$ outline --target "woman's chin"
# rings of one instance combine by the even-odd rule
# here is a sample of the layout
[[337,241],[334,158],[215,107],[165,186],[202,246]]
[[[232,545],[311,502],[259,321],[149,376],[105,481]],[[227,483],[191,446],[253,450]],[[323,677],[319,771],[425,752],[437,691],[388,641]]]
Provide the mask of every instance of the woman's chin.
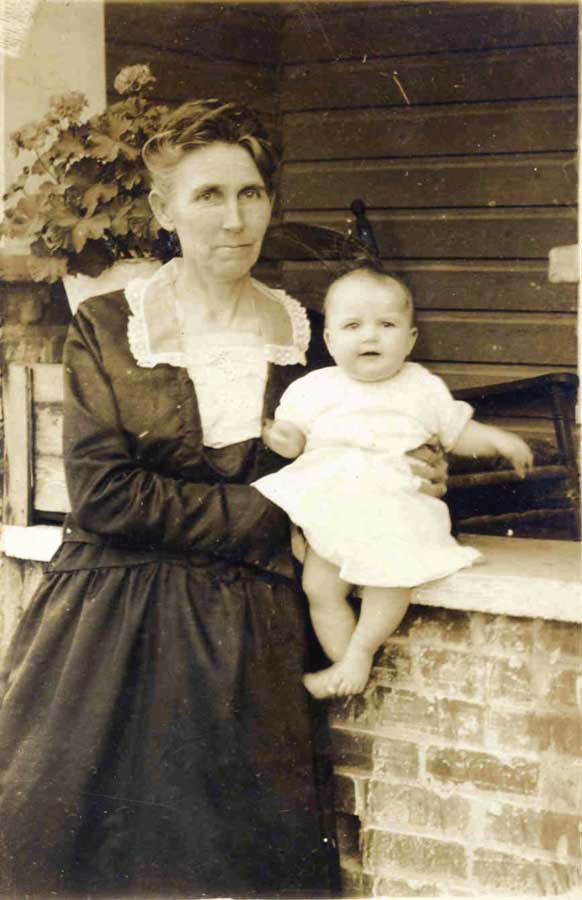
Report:
[[217,278],[226,280],[237,279],[249,274],[251,269],[255,264],[258,258],[256,254],[242,256],[229,258],[223,258],[213,263],[212,270]]

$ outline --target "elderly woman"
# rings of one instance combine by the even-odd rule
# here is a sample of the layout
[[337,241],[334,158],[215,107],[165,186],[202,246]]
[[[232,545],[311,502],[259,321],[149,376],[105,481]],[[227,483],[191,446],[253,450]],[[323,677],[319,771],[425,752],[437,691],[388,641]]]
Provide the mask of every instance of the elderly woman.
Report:
[[152,178],[151,204],[161,226],[176,233],[183,253],[147,280],[135,280],[125,291],[85,301],[71,325],[65,352],[65,461],[72,511],[65,524],[63,543],[19,627],[6,663],[4,700],[0,712],[0,884],[5,895],[94,894],[145,896],[320,896],[330,891],[330,834],[326,834],[314,770],[313,722],[302,678],[306,663],[305,608],[295,579],[286,516],[249,484],[284,463],[260,442],[262,421],[273,413],[282,391],[306,362],[311,329],[302,305],[281,291],[268,289],[250,276],[270,219],[277,154],[261,124],[245,109],[213,100],[183,104],[143,150]]

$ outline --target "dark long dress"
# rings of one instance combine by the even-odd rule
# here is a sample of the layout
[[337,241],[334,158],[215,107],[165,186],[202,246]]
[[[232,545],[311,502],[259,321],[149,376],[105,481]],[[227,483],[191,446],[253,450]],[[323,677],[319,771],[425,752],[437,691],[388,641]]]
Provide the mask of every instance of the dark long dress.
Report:
[[[71,327],[65,353],[65,462],[73,512],[65,524],[65,539],[16,633],[2,676],[4,698],[0,713],[0,893],[9,897],[64,895],[101,896],[319,896],[329,891],[331,835],[326,833],[315,775],[312,710],[301,682],[306,657],[305,605],[293,575],[286,517],[247,483],[282,463],[256,439],[219,450],[204,449],[194,389],[184,369],[172,366],[138,367],[129,351],[127,335],[128,306],[120,292],[83,303]],[[299,372],[291,366],[270,366],[264,413],[271,414],[285,385]]]

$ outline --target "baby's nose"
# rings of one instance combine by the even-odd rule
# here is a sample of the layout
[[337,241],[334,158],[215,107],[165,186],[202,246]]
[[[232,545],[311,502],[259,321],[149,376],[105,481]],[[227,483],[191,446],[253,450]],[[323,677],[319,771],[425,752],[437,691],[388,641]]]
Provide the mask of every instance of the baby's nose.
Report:
[[372,325],[365,326],[362,331],[362,339],[368,342],[375,341],[378,339],[379,330],[376,325],[370,324]]

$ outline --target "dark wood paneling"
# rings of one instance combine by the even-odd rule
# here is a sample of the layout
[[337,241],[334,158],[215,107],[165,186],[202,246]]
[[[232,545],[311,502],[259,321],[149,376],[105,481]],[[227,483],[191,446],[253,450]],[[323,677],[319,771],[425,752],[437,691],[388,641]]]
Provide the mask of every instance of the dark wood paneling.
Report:
[[313,63],[285,67],[282,78],[282,110],[323,109],[365,106],[397,106],[426,104],[557,97],[576,94],[577,80],[577,46],[573,45],[521,48],[485,53],[392,57],[374,60],[327,63]]
[[[576,211],[568,209],[537,209],[513,210],[500,209],[471,211],[463,210],[422,211],[395,213],[383,212],[369,215],[382,256],[386,258],[428,259],[476,259],[480,258],[519,259],[546,258],[551,247],[575,242],[577,231]],[[345,212],[287,213],[284,221],[302,221],[331,227],[340,230],[345,229]]]
[[[577,312],[577,286],[573,284],[551,284],[547,277],[547,263],[508,262],[504,263],[485,262],[451,263],[404,262],[400,261],[386,267],[406,280],[413,293],[416,307],[421,310],[481,310],[490,311]],[[325,291],[338,272],[338,267],[332,263],[322,264],[303,262],[285,262],[282,267],[282,276],[286,290],[313,308],[320,309]]]
[[478,50],[517,46],[571,42],[577,38],[577,12],[575,4],[559,5],[522,4],[439,3],[389,5],[380,3],[348,9],[340,3],[298,3],[294,14],[287,19],[283,47],[284,61],[295,62],[385,56],[388,48],[391,55],[460,50]]
[[576,147],[577,107],[575,102],[544,101],[522,103],[447,105],[440,107],[362,110],[291,113],[284,116],[286,159],[292,160],[429,156],[465,154],[570,151]]
[[564,314],[536,314],[510,315],[506,314],[436,313],[420,311],[418,315],[419,338],[413,354],[416,359],[440,361],[501,363],[527,365],[576,365],[576,316]]
[[357,197],[363,198],[369,208],[413,208],[545,205],[576,204],[576,160],[571,153],[559,155],[548,156],[440,158],[400,161],[362,159],[358,160],[285,164],[281,182],[281,201],[285,209],[327,209],[331,204],[349,209],[350,202]]
[[513,366],[509,373],[507,367],[493,364],[431,363],[430,368],[433,372],[443,378],[452,390],[464,388],[475,387],[535,377],[545,373],[570,371],[575,372],[575,367],[560,366],[556,368],[549,366]]
[[280,19],[260,12],[243,4],[229,3],[175,3],[171,2],[149,3],[115,3],[105,3],[105,24],[108,46],[118,43],[124,46],[158,47],[168,51],[184,51],[195,57],[208,60],[249,62],[270,66],[278,64],[280,51]]
[[275,69],[250,64],[233,62],[228,64],[193,58],[190,54],[182,52],[170,52],[163,48],[135,46],[128,47],[117,44],[109,47],[107,57],[107,90],[110,101],[119,100],[119,95],[113,90],[113,82],[120,69],[126,65],[148,63],[156,80],[150,95],[154,99],[164,102],[179,103],[190,99],[204,97],[216,97],[235,100],[252,106],[261,112],[265,112],[274,116],[277,111],[277,74]]

